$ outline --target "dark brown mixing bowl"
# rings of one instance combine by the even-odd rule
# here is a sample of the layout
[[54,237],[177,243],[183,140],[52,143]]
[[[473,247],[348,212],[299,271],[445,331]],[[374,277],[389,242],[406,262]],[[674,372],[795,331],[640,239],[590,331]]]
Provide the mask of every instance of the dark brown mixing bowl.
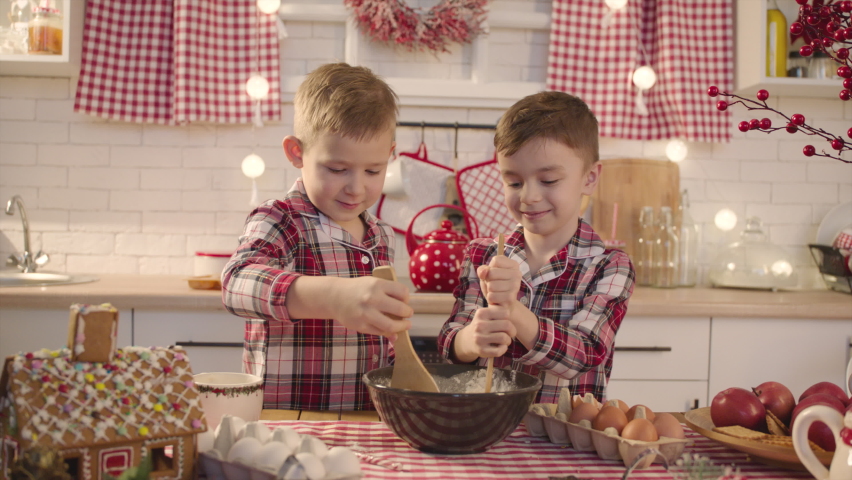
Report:
[[[433,393],[389,388],[393,367],[385,367],[370,371],[363,376],[363,381],[367,385],[373,402],[382,421],[398,436],[414,448],[426,452],[453,454],[464,454],[481,452],[504,439],[517,427],[533,402],[542,384],[538,378],[521,372],[494,368],[493,372],[495,384],[501,378],[512,383],[515,388],[510,391],[486,393]],[[426,369],[435,377],[448,377],[471,370],[485,370],[481,366],[448,364],[425,364]]]

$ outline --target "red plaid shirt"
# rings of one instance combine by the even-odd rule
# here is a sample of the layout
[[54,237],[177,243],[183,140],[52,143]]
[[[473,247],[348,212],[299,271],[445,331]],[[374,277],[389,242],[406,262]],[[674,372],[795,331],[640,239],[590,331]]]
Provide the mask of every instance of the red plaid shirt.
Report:
[[363,373],[392,363],[393,353],[391,346],[383,337],[359,333],[346,328],[334,319],[291,319],[285,304],[289,287],[300,275],[351,277],[370,275],[374,267],[392,264],[394,236],[392,228],[365,211],[362,216],[368,226],[363,244],[352,238],[350,234],[314,207],[299,178],[284,200],[269,200],[249,214],[238,248],[223,272],[223,303],[227,310],[246,319],[243,362],[244,371],[264,377],[264,408],[324,410],[356,410],[373,409],[367,388],[361,381]]
[[[573,394],[593,393],[598,400],[603,400],[612,365],[615,336],[627,309],[628,301],[634,287],[634,269],[626,253],[619,250],[605,250],[603,243],[589,224],[581,220],[578,229],[569,242],[537,273],[530,273],[525,256],[523,228],[519,226],[505,241],[505,254],[518,262],[523,276],[518,299],[539,317],[539,334],[533,349],[529,350],[516,339],[502,357],[495,358],[494,367],[508,368],[539,376],[544,381],[536,402],[557,404],[560,390],[567,386]],[[467,248],[459,283],[454,292],[456,300],[452,315],[440,332],[438,343],[442,355],[449,358],[449,351],[456,334],[473,319],[476,309],[487,306],[476,272],[478,266],[489,263],[496,250],[496,242],[490,239],[476,239]],[[478,361],[485,366],[485,358]]]

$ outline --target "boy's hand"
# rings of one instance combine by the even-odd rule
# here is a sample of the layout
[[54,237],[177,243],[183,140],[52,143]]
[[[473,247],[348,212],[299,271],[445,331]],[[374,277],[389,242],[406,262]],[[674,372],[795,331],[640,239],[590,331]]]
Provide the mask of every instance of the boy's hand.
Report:
[[477,276],[479,277],[482,291],[489,305],[500,305],[506,307],[511,311],[513,306],[517,301],[517,297],[520,287],[522,275],[518,263],[504,256],[500,255],[492,258],[488,265],[483,265],[477,268]]
[[[407,303],[409,295],[408,288],[399,283],[371,277],[346,278],[333,297],[326,300],[319,300],[333,302],[334,318],[346,327],[362,333],[386,336],[392,341],[396,340],[398,333],[410,329],[412,323],[407,318],[413,316],[413,310]],[[396,319],[390,317],[401,317]]]
[[513,339],[517,334],[515,326],[508,318],[508,309],[502,306],[492,305],[477,310],[472,321],[459,332],[454,342],[455,355],[461,362],[470,362],[481,357],[498,357],[503,355],[511,344]]

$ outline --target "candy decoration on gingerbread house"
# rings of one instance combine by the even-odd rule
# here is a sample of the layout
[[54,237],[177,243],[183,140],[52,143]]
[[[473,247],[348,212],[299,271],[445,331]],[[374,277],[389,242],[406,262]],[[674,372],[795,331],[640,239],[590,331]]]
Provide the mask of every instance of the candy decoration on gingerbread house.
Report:
[[47,349],[10,356],[6,359],[0,379],[0,437],[2,444],[0,455],[0,477],[6,478],[16,455],[36,446],[55,449],[63,458],[72,478],[83,480],[105,479],[107,474],[116,477],[129,468],[138,466],[143,458],[150,456],[152,468],[151,476],[164,479],[190,479],[195,477],[196,435],[207,429],[186,351],[179,347],[137,347],[115,348],[118,313],[111,305],[75,305],[71,307],[68,347],[53,351]]

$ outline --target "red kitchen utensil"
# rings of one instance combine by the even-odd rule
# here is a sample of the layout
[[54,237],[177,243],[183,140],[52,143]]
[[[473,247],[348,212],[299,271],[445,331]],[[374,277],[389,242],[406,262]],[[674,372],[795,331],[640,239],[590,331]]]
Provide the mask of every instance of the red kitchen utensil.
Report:
[[500,232],[513,231],[518,223],[511,216],[506,208],[504,200],[502,179],[497,165],[496,154],[494,159],[468,166],[459,171],[456,176],[456,184],[459,194],[461,205],[476,222],[480,226],[476,234],[471,236],[494,237]]
[[[401,171],[412,181],[407,182],[408,190],[405,195],[398,196],[382,195],[379,201],[377,209],[377,217],[389,224],[398,233],[404,234],[406,229],[414,215],[431,205],[444,203],[447,180],[454,172],[451,168],[428,160],[428,156],[425,143],[421,143],[416,153],[405,152],[400,153],[394,161],[403,162]],[[425,217],[430,221],[415,229],[416,236],[422,236],[429,232],[440,219],[442,211],[435,210],[428,213]]]

